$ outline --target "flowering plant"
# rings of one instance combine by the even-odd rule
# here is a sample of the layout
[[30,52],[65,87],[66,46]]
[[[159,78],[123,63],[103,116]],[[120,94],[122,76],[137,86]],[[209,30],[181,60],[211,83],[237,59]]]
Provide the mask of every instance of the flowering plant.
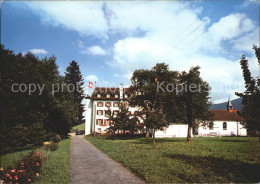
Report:
[[42,167],[42,161],[46,159],[40,155],[42,154],[39,152],[36,153],[32,151],[27,155],[26,155],[20,160],[16,163],[14,168],[8,167],[10,168],[4,169],[1,167],[0,175],[1,181],[1,183],[11,183],[9,184],[16,183],[22,184],[24,183],[28,183],[32,182],[35,178],[39,176],[41,165]]

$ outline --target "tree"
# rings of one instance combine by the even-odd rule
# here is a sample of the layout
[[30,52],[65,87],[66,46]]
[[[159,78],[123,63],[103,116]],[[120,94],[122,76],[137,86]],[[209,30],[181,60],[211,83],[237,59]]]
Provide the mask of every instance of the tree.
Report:
[[210,89],[208,83],[201,78],[199,70],[201,68],[198,66],[196,67],[191,67],[191,68],[188,73],[186,72],[182,72],[180,79],[180,81],[183,85],[183,89],[185,89],[182,94],[178,99],[180,107],[182,107],[182,122],[186,122],[188,125],[187,141],[191,141],[191,129],[196,126],[196,121],[202,121],[211,120],[213,114],[209,111],[208,110],[211,104],[209,100]]
[[[241,67],[245,83],[245,87],[246,89],[244,93],[242,93],[236,92],[235,94],[240,97],[242,97],[242,105],[243,103],[241,115],[243,116],[244,120],[244,124],[250,131],[254,130],[255,131],[259,130],[259,143],[260,141],[260,76],[253,78],[249,69],[248,61],[245,56],[246,55],[242,55],[240,62]],[[253,45],[253,49],[258,60],[258,64],[260,68],[260,48],[255,45]]]
[[84,84],[81,72],[79,66],[77,62],[73,60],[66,69],[65,76],[65,80],[67,84],[70,89],[69,90],[73,93],[75,102],[78,104],[77,111],[77,118],[80,122],[83,119],[84,105],[83,106],[82,101],[84,98]]
[[[169,70],[168,65],[162,63],[158,63],[150,70],[136,70],[133,74],[131,81],[132,81],[131,90],[133,91],[130,100],[130,105],[134,106],[138,106],[140,109],[139,115],[143,120],[143,122],[146,127],[146,131],[148,134],[149,129],[153,129],[153,144],[155,144],[155,131],[163,128],[168,126],[170,121],[169,120],[166,112],[167,110],[166,106],[167,102],[167,91],[170,84],[176,83],[177,72]],[[172,92],[174,90],[171,87]]]
[[123,131],[125,135],[126,131],[128,131],[132,133],[133,133],[139,128],[140,128],[138,123],[139,121],[138,117],[137,116],[133,116],[129,114],[129,110],[127,106],[121,101],[119,105],[119,111],[116,115],[114,110],[113,113],[110,108],[108,110],[106,114],[106,116],[111,122],[110,126],[108,129],[109,132],[113,132],[114,134],[117,130],[118,131],[118,135],[120,131]]
[[[1,109],[1,127],[0,131],[1,149],[2,153],[12,151],[31,148],[43,144],[41,142],[50,140],[52,135],[60,134],[62,136],[67,136],[70,130],[71,124],[76,116],[75,110],[77,106],[75,106],[73,95],[66,90],[63,92],[59,91],[53,95],[53,85],[58,84],[61,86],[64,80],[59,74],[55,56],[54,57],[39,59],[31,53],[28,53],[24,56],[20,53],[16,55],[10,50],[6,49],[1,44],[0,49],[1,54],[0,71],[1,81],[0,94],[1,98],[0,103]],[[19,90],[19,85],[23,84],[23,90],[27,88],[26,92]],[[30,86],[35,87],[30,89],[34,91],[30,93],[28,90]],[[40,86],[42,90],[39,89]]]

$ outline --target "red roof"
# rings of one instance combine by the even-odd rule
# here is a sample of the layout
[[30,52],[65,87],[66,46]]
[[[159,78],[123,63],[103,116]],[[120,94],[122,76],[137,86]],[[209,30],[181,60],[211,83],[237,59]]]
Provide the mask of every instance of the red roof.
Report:
[[214,113],[214,118],[213,118],[214,120],[227,121],[239,121],[239,122],[243,121],[243,119],[237,112],[237,111],[230,112],[226,110],[209,110]]

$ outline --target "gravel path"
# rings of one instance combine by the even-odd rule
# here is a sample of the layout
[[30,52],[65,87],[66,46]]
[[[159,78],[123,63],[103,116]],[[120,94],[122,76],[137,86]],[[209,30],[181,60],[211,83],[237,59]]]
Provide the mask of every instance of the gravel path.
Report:
[[72,136],[71,149],[71,183],[74,184],[123,184],[140,184],[145,182],[134,175],[121,165],[110,158],[105,154],[99,150],[81,136]]

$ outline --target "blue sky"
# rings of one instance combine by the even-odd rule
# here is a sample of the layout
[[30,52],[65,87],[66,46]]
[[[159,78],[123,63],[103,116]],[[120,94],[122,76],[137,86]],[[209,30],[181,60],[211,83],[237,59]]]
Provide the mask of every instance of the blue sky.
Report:
[[64,74],[65,69],[73,59],[79,63],[85,82],[91,81],[103,86],[114,86],[124,82],[125,86],[130,84],[129,78],[134,70],[140,68],[151,68],[156,62],[165,62],[174,70],[187,70],[192,66],[201,65],[201,76],[212,85],[212,101],[217,102],[225,101],[229,95],[236,99],[234,92],[243,90],[243,80],[238,62],[242,54],[247,54],[252,72],[255,77],[258,73],[257,61],[252,50],[253,43],[259,45],[259,1],[214,1],[208,0],[206,1],[191,1],[187,2],[179,1],[132,1],[124,2],[120,1],[108,2],[81,1],[73,2],[60,1],[56,2],[49,1],[33,2],[6,1],[1,3],[1,42],[6,48],[14,50],[15,53],[32,51],[40,58],[55,55],[60,73]]

